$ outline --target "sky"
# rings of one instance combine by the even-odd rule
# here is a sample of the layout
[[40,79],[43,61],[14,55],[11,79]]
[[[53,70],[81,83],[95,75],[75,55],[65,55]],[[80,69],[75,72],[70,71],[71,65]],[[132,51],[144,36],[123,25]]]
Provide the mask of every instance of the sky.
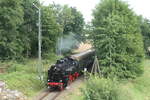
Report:
[[[55,4],[59,4],[63,5],[66,4],[70,6],[75,7],[83,14],[83,18],[84,17],[86,22],[90,22],[92,18],[92,10],[95,8],[96,4],[97,4],[101,1],[99,0],[39,0],[45,5],[51,4],[51,3],[55,2]],[[133,9],[133,12],[134,10],[136,14],[141,15],[146,18],[150,19],[150,0],[122,0],[125,1],[129,4],[131,9]]]

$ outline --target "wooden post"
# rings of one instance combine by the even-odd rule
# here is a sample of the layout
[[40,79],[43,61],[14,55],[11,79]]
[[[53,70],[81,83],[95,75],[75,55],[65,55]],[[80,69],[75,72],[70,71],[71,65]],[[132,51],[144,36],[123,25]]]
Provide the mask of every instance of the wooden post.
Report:
[[100,73],[101,75],[100,68],[97,56],[95,56],[94,62],[92,67],[91,74],[90,75],[94,74],[95,78],[97,74],[99,77]]

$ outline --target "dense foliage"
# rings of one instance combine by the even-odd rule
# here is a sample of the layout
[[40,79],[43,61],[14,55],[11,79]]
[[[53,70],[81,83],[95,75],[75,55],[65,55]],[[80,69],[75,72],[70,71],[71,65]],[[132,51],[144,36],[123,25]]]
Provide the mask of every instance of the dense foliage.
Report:
[[19,37],[20,35],[18,31],[19,26],[23,23],[23,16],[24,14],[23,9],[21,5],[22,4],[22,0],[1,0],[0,3],[0,59],[1,57],[8,58],[17,57],[19,54],[20,56],[23,50],[23,48],[21,40]]
[[83,31],[84,21],[83,16],[77,9],[72,7],[68,7],[67,5],[62,6],[60,5],[53,5],[55,9],[55,13],[57,18],[57,22],[58,22],[62,29],[62,33],[65,34],[69,34],[70,32],[81,35],[82,31]]
[[150,57],[150,50],[148,49],[150,46],[150,20],[143,18],[140,16],[139,18],[141,30],[141,32],[143,36],[144,47],[146,54],[148,54]]
[[59,26],[56,21],[56,17],[54,15],[53,10],[51,6],[47,6],[49,7],[43,7],[42,10],[43,11],[42,14],[42,38],[43,36],[42,41],[43,39],[42,44],[42,51],[44,55],[46,55],[51,52],[52,53],[54,53],[56,48],[56,44],[57,40],[60,30]]
[[120,100],[119,97],[119,90],[116,82],[109,79],[105,79],[105,78],[100,79],[97,77],[98,78],[93,77],[92,78],[88,80],[86,84],[86,88],[82,90],[82,91],[84,95],[84,100]]
[[96,53],[99,59],[100,66],[104,76],[112,77],[117,76],[121,78],[125,78],[134,77],[141,74],[143,71],[141,64],[142,61],[144,56],[143,43],[142,36],[140,32],[140,27],[138,22],[139,22],[137,17],[131,9],[129,9],[128,5],[125,3],[119,0],[102,0],[97,6],[93,13],[94,17],[93,22],[94,32],[95,33],[91,34],[94,41],[94,45],[96,50]]
[[[102,78],[96,77],[92,77],[85,83],[83,83],[85,87],[82,90],[81,98],[83,95],[84,97],[84,98],[80,100],[150,100],[150,91],[149,93],[150,87],[150,74],[149,76],[150,68],[150,60],[148,59],[146,60],[144,60],[143,64],[144,68],[144,72],[141,76],[136,78],[137,79],[123,80],[123,81],[121,80],[117,81],[116,79]],[[79,96],[77,95],[76,95],[77,97]],[[79,98],[75,99],[78,100],[78,99]]]
[[72,7],[68,7],[67,5],[62,6],[60,5],[56,5],[54,4],[53,6],[57,22],[60,28],[60,32],[61,31],[59,35],[57,46],[57,53],[60,54],[62,53],[60,52],[66,53],[70,52],[71,49],[76,47],[77,44],[78,46],[80,41],[81,42],[83,40],[84,36],[83,32],[84,24],[84,20],[83,16],[77,9]]
[[36,57],[38,53],[38,23],[38,10],[33,6],[33,2],[41,9],[42,17],[41,15],[42,27],[42,56],[49,55],[49,53],[55,53],[56,49],[56,43],[58,39],[62,34],[61,34],[63,31],[63,34],[67,35],[71,32],[73,34],[77,34],[76,37],[77,35],[81,36],[84,23],[84,20],[82,14],[74,8],[66,6],[60,6],[56,7],[53,5],[45,6],[40,4],[38,0],[1,0],[0,3],[0,59],[19,59],[25,57]]

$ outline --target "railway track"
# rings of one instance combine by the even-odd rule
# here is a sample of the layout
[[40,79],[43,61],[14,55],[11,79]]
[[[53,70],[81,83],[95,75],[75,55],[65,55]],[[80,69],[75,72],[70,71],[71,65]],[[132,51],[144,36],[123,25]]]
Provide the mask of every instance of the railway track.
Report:
[[43,100],[50,92],[51,91],[46,90],[44,94],[39,98],[39,100]]
[[54,100],[62,93],[60,92],[51,92],[47,93],[42,97],[38,100]]
[[54,100],[62,93],[59,91],[50,91],[47,89],[48,90],[44,90],[40,95],[40,96],[35,97],[35,99],[33,100]]
[[[33,100],[58,100],[58,99],[60,95],[64,94],[64,92],[66,92],[67,91],[68,92],[68,89],[65,89],[61,91],[50,91],[50,90],[46,89],[37,95]],[[83,76],[81,76],[72,83],[69,85],[69,87],[74,87],[74,86],[76,83],[80,83],[81,80],[83,81]],[[75,86],[76,87],[76,86]],[[58,98],[57,97],[58,97]]]

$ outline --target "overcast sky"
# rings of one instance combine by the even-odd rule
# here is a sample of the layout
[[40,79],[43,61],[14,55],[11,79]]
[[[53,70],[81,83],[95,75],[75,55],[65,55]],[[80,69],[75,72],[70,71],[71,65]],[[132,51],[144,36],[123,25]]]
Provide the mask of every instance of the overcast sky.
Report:
[[[91,21],[92,17],[92,9],[94,9],[96,5],[97,4],[98,4],[100,0],[39,0],[41,1],[45,4],[43,5],[47,5],[53,2],[53,1],[57,4],[62,4],[60,5],[68,4],[70,6],[75,7],[82,13],[84,17],[86,22]],[[149,19],[150,19],[150,0],[124,0],[122,1],[127,1],[130,6],[130,8],[131,8],[139,15],[141,15]]]

